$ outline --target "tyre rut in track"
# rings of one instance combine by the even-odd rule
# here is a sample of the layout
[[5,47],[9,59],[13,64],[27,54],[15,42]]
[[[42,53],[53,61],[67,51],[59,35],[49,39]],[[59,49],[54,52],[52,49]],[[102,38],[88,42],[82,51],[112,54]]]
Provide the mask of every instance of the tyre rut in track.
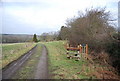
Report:
[[16,60],[7,65],[6,67],[2,69],[2,79],[11,79],[14,74],[19,70],[17,69],[20,69],[23,64],[27,61],[32,54],[34,54],[35,50],[37,46],[37,45],[34,47],[29,51],[20,57]]

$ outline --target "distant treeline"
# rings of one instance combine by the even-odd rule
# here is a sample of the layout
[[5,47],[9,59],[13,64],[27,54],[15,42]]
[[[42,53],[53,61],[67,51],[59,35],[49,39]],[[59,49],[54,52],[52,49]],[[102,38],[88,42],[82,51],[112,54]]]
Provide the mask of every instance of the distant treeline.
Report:
[[[31,42],[33,39],[33,35],[19,34],[2,34],[2,43],[14,43],[27,42]],[[39,39],[39,36],[38,37]]]
[[39,41],[47,42],[51,41],[60,40],[58,39],[59,31],[55,32],[51,32],[47,33],[42,33],[39,38]]

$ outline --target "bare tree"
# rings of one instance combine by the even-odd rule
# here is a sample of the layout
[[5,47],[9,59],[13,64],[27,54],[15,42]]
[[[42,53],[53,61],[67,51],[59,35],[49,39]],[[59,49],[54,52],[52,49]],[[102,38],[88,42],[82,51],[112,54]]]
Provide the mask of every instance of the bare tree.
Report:
[[84,14],[79,12],[78,17],[74,17],[73,19],[69,19],[67,22],[67,24],[66,24],[69,29],[70,32],[68,38],[71,44],[76,45],[82,43],[88,43],[91,47],[92,48],[98,48],[96,49],[101,48],[102,50],[102,48],[104,49],[105,44],[111,41],[110,33],[115,32],[115,29],[109,24],[109,20],[110,21],[112,20],[110,16],[110,13],[105,11],[105,8],[101,8],[99,9],[92,9],[86,10],[86,13]]

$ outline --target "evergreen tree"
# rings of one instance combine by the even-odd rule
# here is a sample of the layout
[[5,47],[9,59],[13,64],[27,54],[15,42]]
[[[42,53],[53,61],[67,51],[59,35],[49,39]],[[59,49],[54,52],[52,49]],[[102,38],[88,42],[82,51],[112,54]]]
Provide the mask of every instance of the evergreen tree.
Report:
[[34,42],[38,42],[37,37],[36,33],[35,35],[34,33],[33,40]]

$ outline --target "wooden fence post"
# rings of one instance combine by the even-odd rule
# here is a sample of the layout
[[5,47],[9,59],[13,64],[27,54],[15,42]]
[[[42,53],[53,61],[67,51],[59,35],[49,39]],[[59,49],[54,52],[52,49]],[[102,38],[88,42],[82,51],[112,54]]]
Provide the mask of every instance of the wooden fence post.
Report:
[[67,42],[67,47],[68,49],[69,45]]
[[80,55],[82,59],[82,46],[80,43],[80,53],[81,55]]
[[89,58],[87,57],[88,53],[88,44],[86,44],[86,57]]
[[[78,45],[78,49],[80,49],[80,45]],[[80,53],[80,50],[79,51]]]
[[82,47],[80,43],[80,53],[82,53]]

